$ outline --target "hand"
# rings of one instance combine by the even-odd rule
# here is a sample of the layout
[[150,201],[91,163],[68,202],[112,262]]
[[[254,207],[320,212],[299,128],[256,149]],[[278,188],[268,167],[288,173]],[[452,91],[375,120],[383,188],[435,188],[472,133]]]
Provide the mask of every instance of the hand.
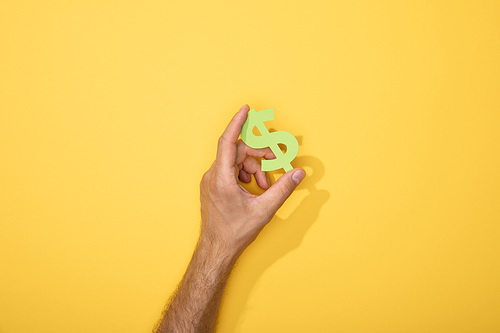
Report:
[[[227,254],[237,256],[257,237],[260,232],[295,189],[305,176],[305,171],[299,168],[291,170],[282,176],[271,186],[265,172],[261,170],[260,162],[256,158],[272,159],[276,157],[269,148],[261,149],[253,149],[238,139],[242,127],[247,117],[249,106],[245,104],[234,116],[219,140],[216,159],[210,168],[203,176],[200,186],[200,192],[202,219],[202,226],[200,242],[209,246],[217,246],[217,249],[223,249]],[[246,183],[250,182],[252,173],[259,187],[267,191],[260,195],[254,195],[250,193],[239,184],[238,179]]]

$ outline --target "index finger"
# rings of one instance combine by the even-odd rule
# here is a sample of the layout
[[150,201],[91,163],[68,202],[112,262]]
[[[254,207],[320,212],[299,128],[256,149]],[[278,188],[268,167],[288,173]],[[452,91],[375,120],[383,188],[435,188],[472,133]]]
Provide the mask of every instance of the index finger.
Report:
[[246,120],[247,116],[247,112],[249,111],[249,106],[246,104],[239,109],[239,110],[233,117],[223,133],[219,139],[217,153],[216,161],[218,165],[224,168],[229,168],[234,166],[236,159],[236,154],[237,150],[236,146],[237,140],[240,134],[242,126]]

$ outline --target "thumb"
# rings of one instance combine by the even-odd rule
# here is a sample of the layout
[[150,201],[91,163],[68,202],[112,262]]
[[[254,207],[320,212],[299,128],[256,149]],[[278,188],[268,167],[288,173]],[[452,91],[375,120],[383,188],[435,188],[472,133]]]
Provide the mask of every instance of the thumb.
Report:
[[305,171],[300,168],[296,168],[286,173],[282,176],[264,193],[259,197],[261,201],[262,206],[266,208],[268,212],[274,214],[283,204],[286,200],[293,192],[304,178],[305,176]]

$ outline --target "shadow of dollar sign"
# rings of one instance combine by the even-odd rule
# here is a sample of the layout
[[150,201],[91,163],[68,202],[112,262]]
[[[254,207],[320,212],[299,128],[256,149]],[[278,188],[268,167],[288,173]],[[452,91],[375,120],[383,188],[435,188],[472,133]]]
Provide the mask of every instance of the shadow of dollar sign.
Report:
[[[290,132],[280,131],[270,133],[264,123],[265,121],[274,120],[274,109],[267,109],[257,112],[253,109],[247,112],[248,117],[242,128],[241,135],[242,141],[250,147],[258,149],[269,147],[276,157],[274,160],[261,160],[261,171],[271,171],[283,168],[287,172],[293,169],[291,162],[298,154],[299,146],[297,139]],[[286,153],[282,152],[278,145],[279,144],[283,144],[287,146]],[[255,135],[252,131],[255,126],[261,134],[260,136]]]

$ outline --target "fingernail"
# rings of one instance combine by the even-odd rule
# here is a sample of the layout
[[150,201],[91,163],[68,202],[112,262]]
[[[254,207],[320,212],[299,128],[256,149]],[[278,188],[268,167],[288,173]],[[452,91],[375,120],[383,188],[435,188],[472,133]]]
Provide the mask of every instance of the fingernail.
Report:
[[305,172],[301,169],[295,171],[293,175],[292,174],[292,179],[297,185],[303,180],[305,176]]
[[247,104],[243,105],[240,109],[242,109],[246,106],[250,107],[247,105],[249,104]]

